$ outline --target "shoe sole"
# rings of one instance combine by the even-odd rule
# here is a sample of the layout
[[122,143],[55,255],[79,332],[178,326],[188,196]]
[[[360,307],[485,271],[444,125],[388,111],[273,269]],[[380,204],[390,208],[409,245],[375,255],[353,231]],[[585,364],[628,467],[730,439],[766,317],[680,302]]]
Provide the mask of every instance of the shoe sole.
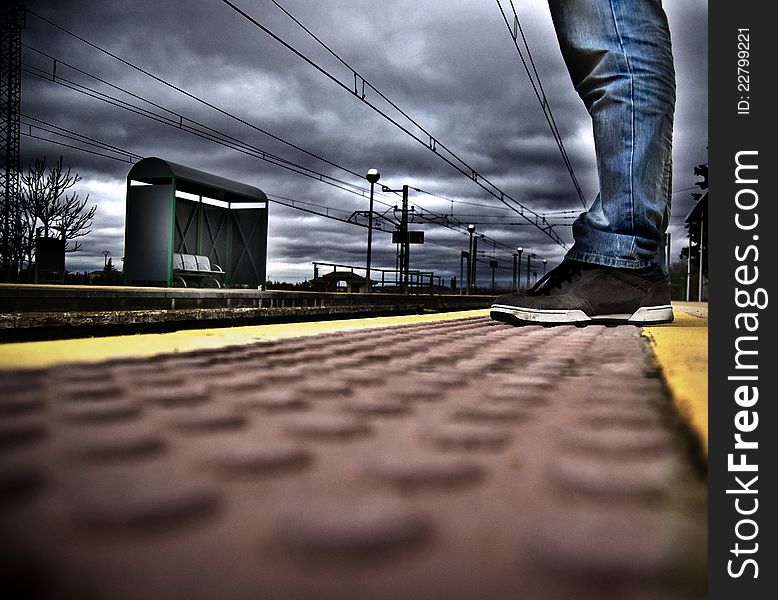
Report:
[[537,309],[496,304],[491,306],[490,317],[495,320],[512,323],[525,324],[559,325],[564,324],[621,324],[648,325],[673,322],[673,311],[670,305],[642,307],[631,314],[610,314],[590,316],[580,310],[569,310]]

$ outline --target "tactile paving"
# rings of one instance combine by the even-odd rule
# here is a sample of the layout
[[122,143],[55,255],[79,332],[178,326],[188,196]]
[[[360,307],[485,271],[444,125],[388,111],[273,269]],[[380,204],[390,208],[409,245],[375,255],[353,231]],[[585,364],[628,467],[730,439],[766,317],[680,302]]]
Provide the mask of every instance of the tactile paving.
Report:
[[0,373],[0,577],[6,598],[155,599],[463,599],[680,600],[706,597],[705,476],[695,470],[646,341],[634,327],[514,327],[481,317],[329,334],[148,358]]

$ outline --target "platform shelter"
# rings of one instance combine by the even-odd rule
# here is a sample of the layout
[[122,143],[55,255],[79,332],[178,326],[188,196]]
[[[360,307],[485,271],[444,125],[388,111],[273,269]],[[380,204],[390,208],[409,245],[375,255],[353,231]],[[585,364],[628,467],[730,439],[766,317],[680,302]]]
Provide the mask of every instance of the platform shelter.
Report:
[[268,200],[264,192],[257,188],[155,157],[139,160],[130,170],[127,178],[124,274],[128,285],[172,286],[176,280],[174,254],[205,256],[224,271],[223,286],[237,288],[256,288],[265,285],[267,248]]

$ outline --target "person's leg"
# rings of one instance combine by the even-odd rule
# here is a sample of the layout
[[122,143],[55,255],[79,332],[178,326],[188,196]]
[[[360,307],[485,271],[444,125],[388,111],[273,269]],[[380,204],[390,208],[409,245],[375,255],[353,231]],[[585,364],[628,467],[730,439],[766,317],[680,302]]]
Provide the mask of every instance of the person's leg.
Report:
[[675,98],[675,82],[668,22],[659,0],[548,0],[563,55],[575,87],[592,117],[600,190],[591,208],[577,219],[573,227],[574,245],[566,256],[570,259],[612,267],[639,269],[659,262],[663,268],[663,244],[670,199],[672,129]]
[[667,276],[664,270],[664,234],[668,221],[670,196],[672,127],[675,97],[675,83],[668,25],[660,0],[548,0],[562,51],[574,84],[592,117],[600,190],[591,208],[577,219],[573,227],[574,244],[563,261],[525,295],[510,294],[497,298],[491,310],[491,318],[512,322],[545,324],[603,322],[645,324],[673,321]]

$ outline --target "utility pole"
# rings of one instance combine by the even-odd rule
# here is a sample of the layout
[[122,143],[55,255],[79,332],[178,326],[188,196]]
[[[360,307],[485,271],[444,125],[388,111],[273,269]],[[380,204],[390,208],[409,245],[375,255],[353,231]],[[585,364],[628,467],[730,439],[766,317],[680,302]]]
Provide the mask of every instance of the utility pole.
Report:
[[[396,262],[398,277],[401,293],[405,294],[408,293],[409,274],[410,270],[409,253],[410,241],[408,229],[409,216],[408,218],[409,209],[408,207],[409,185],[402,185],[402,204],[400,224],[393,237],[393,241],[397,243],[397,257]],[[388,186],[382,185],[382,192],[396,192],[401,190],[391,189]],[[397,208],[395,205],[395,212]]]
[[467,295],[470,295],[473,282],[473,271],[472,267],[473,255],[473,243],[474,239],[473,236],[476,229],[475,225],[470,224],[467,228],[469,233],[469,237],[467,269],[467,278],[466,291]]
[[477,292],[477,280],[476,276],[477,268],[477,248],[478,238],[477,236],[473,238],[472,251],[471,263],[472,275],[472,289]]
[[459,290],[459,294],[461,295],[466,286],[464,276],[464,260],[467,256],[469,266],[469,253],[465,251],[460,251],[460,267]]
[[0,174],[0,280],[14,279],[18,273],[22,239],[21,214],[19,202],[21,188],[19,175],[21,72],[21,32],[25,25],[25,9],[13,2],[8,6],[0,10],[0,94],[0,108],[2,115],[0,122],[0,148],[3,164]]
[[374,185],[380,178],[380,174],[377,169],[370,169],[366,175],[366,178],[370,184],[369,215],[368,216],[368,236],[367,245],[366,268],[366,292],[370,294],[372,290],[371,279],[372,238],[373,224],[374,192]]
[[529,252],[527,255],[527,266],[526,283],[526,287],[528,290],[531,286],[530,282],[531,272],[531,268],[530,261],[531,255]]
[[402,207],[400,227],[400,260],[401,282],[401,290],[403,294],[408,294],[409,272],[409,247],[408,224],[408,195],[409,189],[408,185],[402,185]]

